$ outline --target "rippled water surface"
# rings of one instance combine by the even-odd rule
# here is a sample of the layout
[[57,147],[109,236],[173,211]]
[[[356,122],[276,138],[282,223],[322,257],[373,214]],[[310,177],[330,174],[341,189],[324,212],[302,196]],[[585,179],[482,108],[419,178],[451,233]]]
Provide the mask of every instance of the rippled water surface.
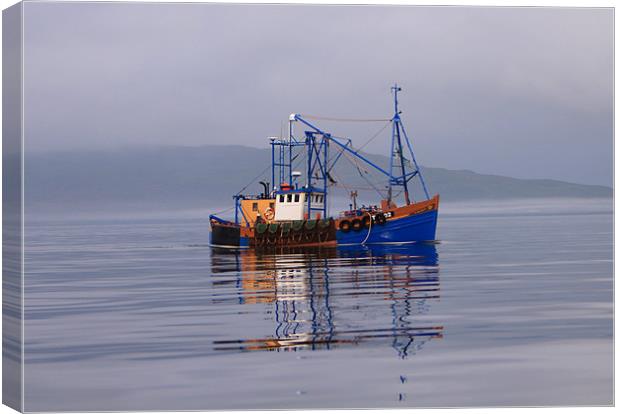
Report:
[[612,224],[611,201],[572,208],[547,206],[477,209],[446,207],[438,227],[439,243],[407,246],[311,250],[270,253],[216,251],[206,246],[208,221],[194,218],[136,220],[26,221],[26,337],[25,400],[27,411],[169,409],[461,406],[612,404]]

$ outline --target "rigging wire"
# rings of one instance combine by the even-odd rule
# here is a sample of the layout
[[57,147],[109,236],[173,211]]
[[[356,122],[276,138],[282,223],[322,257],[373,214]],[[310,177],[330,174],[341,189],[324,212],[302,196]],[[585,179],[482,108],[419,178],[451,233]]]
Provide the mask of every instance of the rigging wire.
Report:
[[231,206],[233,207],[230,207],[226,209],[213,213],[211,214],[216,216],[217,216],[217,215],[228,212],[228,211],[232,211],[235,207],[236,206]]
[[271,168],[271,165],[270,165],[267,167],[260,173],[255,177],[245,186],[240,190],[237,193],[237,195],[239,195],[244,191],[251,185],[255,183],[259,178]]
[[[355,190],[369,190],[367,191],[373,190],[378,191],[377,188],[378,187],[371,187],[357,186],[358,185],[354,186]],[[349,191],[354,187],[349,187],[343,184],[341,185],[336,184],[332,184],[333,187],[345,189],[345,190]],[[382,196],[383,198],[383,193]]]
[[391,120],[387,120],[389,121],[378,131],[368,140],[361,146],[357,148],[357,150],[358,152],[362,150],[365,147],[373,140],[383,132],[391,122]]
[[306,114],[298,114],[305,118],[317,120],[321,120],[341,122],[378,122],[391,121],[391,118],[379,118],[371,119],[373,118],[368,119],[356,118],[342,118],[328,117],[318,116]]
[[334,179],[335,181],[336,182],[331,182],[330,181],[329,186],[336,187],[344,188],[349,191],[349,187],[341,181],[339,177],[334,173],[330,173]]
[[[362,171],[357,163],[354,159],[352,159],[350,155],[345,152],[344,154],[347,160],[348,160],[355,166],[359,173],[362,178],[383,198],[384,194],[378,189],[376,187],[362,172]],[[367,174],[369,173],[365,170],[363,171]]]
[[[384,125],[360,147],[356,148],[351,144],[351,149],[357,152],[359,152],[384,131],[391,122],[391,120],[387,120],[389,121]],[[337,157],[341,154],[345,152],[345,148],[340,148],[339,153]],[[335,166],[335,164],[334,164],[329,168],[328,173],[330,173]],[[346,138],[339,137],[335,137],[333,138],[338,138],[343,140]]]

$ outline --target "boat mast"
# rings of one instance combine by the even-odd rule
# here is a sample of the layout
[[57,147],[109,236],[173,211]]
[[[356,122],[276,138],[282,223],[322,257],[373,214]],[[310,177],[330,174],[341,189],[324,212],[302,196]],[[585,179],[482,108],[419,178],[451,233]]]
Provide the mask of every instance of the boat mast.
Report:
[[[402,88],[395,84],[391,89],[394,93],[394,115],[392,119],[392,139],[390,163],[390,172],[393,176],[389,181],[388,202],[392,202],[392,185],[401,185],[403,188],[406,205],[410,205],[410,202],[405,164],[401,139],[401,132],[400,113],[398,109],[398,101],[397,94]],[[393,172],[395,167],[394,160],[397,156],[400,163],[401,177],[394,176]]]

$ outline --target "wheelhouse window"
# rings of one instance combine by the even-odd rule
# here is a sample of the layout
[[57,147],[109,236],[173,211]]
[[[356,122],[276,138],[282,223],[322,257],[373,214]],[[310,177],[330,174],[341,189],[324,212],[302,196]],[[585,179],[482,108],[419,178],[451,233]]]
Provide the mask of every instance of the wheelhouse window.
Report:
[[279,198],[280,203],[283,203],[284,201],[284,195],[280,195]]
[[287,201],[289,204],[292,200],[292,194],[287,194]]
[[294,200],[295,202],[299,202],[300,199],[299,194],[295,194]]

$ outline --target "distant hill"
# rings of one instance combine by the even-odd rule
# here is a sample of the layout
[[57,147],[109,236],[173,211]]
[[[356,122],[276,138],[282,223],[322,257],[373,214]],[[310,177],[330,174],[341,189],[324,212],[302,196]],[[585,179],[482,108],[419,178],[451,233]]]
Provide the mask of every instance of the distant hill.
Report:
[[[86,152],[82,151],[47,153],[27,153],[25,161],[26,198],[27,211],[80,208],[121,209],[125,206],[158,209],[180,208],[191,209],[230,203],[232,195],[241,189],[254,178],[270,179],[270,170],[263,173],[270,164],[270,150],[230,145],[232,146],[167,147]],[[527,180],[493,175],[479,174],[472,171],[422,167],[429,193],[439,193],[444,201],[466,200],[552,197],[557,198],[612,197],[612,189],[604,186],[574,184],[553,180]],[[382,177],[360,164],[358,169],[344,157],[333,173],[338,182],[336,190],[340,197],[345,197],[350,187],[361,186],[360,201],[378,203],[380,197],[372,187],[382,191],[384,186]],[[369,155],[371,159],[381,165],[387,165],[388,157]],[[257,194],[261,187],[256,183],[249,186],[246,191]],[[413,186],[414,197],[421,195],[421,188]]]

